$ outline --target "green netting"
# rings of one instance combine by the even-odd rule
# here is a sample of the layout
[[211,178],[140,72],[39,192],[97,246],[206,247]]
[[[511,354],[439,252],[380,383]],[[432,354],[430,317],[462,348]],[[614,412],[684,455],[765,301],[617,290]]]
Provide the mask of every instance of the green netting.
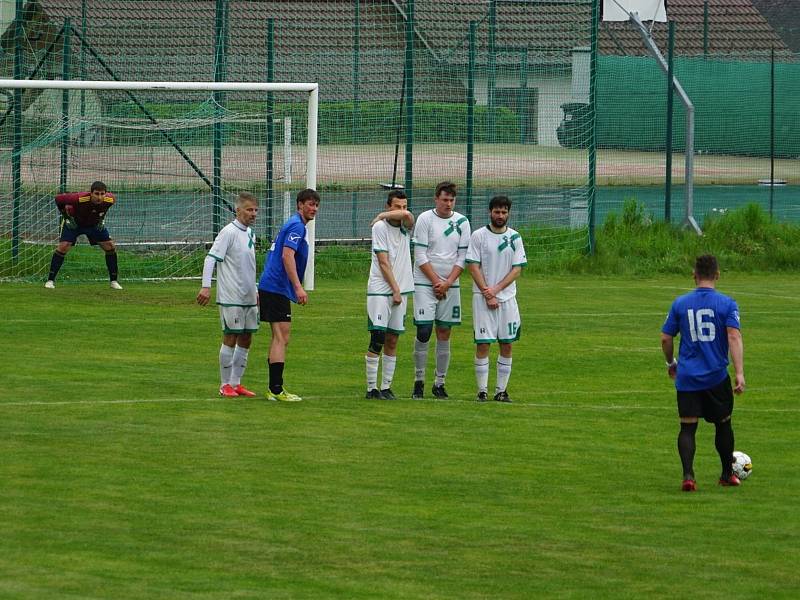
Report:
[[[591,210],[598,223],[630,197],[638,198],[657,219],[664,213],[666,79],[629,23],[597,24],[599,35],[593,40],[593,0],[402,0],[398,1],[114,0],[38,0],[24,3],[22,41],[17,45],[14,27],[0,22],[0,76],[11,77],[18,68],[22,78],[148,81],[304,81],[320,83],[317,181],[324,203],[317,224],[318,240],[366,240],[371,219],[383,206],[387,185],[404,185],[416,213],[430,206],[435,183],[448,178],[459,185],[458,209],[481,225],[490,196],[503,192],[514,200],[513,224],[537,241],[530,244],[538,256],[581,252],[589,246]],[[51,197],[62,187],[82,190],[91,180],[102,177],[121,198],[108,217],[113,235],[131,251],[126,276],[154,277],[196,275],[198,249],[213,238],[217,220],[229,218],[207,182],[217,176],[222,197],[229,198],[242,188],[256,191],[263,203],[257,233],[268,241],[305,181],[306,100],[301,94],[239,95],[69,92],[67,123],[63,122],[61,92],[22,93],[21,198],[13,194],[13,94],[0,89],[0,276],[42,276],[57,232]],[[672,0],[668,14],[677,21],[675,70],[697,105],[695,216],[757,200],[783,220],[800,218],[791,189],[798,181],[798,60],[751,5],[711,6],[704,21],[702,1]],[[683,157],[673,156],[673,219],[682,219]],[[676,99],[673,137],[676,154],[684,148],[684,115]],[[63,273],[103,275],[96,259],[88,259],[85,274],[71,261]],[[780,189],[757,186],[773,170],[790,185]],[[776,47],[774,115],[772,111],[770,45]],[[593,153],[594,114],[590,100],[596,82],[597,152]],[[666,55],[665,27],[660,23],[652,32]],[[36,258],[21,261],[17,240]],[[770,137],[774,132],[776,160],[770,163]],[[595,71],[591,69],[593,47],[599,48]],[[63,161],[61,142],[70,141]]]

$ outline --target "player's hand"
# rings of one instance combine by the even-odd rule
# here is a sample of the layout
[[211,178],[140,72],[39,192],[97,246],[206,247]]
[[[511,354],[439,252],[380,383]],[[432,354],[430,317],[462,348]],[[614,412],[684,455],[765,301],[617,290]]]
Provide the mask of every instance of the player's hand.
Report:
[[491,310],[497,310],[499,307],[499,303],[495,296],[490,297],[492,298],[487,298],[486,301],[487,307]]
[[306,305],[308,302],[308,295],[306,291],[300,286],[297,290],[296,288],[297,303],[301,305]]
[[488,287],[488,286],[482,290],[482,294],[487,301],[491,299],[496,297],[495,289],[492,287]]
[[210,297],[210,288],[206,287],[202,287],[197,295],[196,300],[199,305],[204,306],[208,304]]
[[441,300],[446,296],[448,291],[451,286],[446,280],[438,280],[440,281],[433,285],[433,289],[437,299]]
[[401,304],[402,300],[402,297],[399,291],[393,291],[392,296],[392,301],[394,306]]
[[736,374],[735,377],[735,381],[733,390],[735,394],[742,394],[745,390],[745,379],[743,374]]
[[677,360],[673,359],[673,361],[667,365],[667,372],[669,376],[672,380],[676,380],[677,370]]

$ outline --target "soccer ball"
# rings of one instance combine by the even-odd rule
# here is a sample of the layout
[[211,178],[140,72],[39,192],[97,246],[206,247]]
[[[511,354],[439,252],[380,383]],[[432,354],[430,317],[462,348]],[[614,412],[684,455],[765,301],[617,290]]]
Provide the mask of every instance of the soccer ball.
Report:
[[740,480],[744,480],[750,476],[752,469],[752,465],[751,458],[746,454],[736,450],[733,454],[734,460],[733,465],[733,472]]

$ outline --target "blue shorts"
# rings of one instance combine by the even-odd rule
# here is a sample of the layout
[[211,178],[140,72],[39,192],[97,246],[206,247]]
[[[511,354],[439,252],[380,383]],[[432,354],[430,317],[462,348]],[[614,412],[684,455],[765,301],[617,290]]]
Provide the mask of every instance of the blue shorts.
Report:
[[105,226],[100,229],[93,227],[80,227],[73,229],[62,224],[61,232],[59,240],[69,242],[74,245],[80,235],[85,235],[91,244],[95,245],[100,242],[109,241],[111,238],[108,230]]

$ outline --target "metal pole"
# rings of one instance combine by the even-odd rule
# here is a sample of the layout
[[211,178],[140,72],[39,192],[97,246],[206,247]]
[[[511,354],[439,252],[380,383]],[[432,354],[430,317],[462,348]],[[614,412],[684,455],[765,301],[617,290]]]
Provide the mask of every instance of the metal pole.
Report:
[[707,58],[709,53],[709,4],[708,0],[704,0],[704,10],[703,33],[703,39],[704,57]]
[[527,107],[525,103],[527,98],[528,70],[528,48],[521,49],[520,64],[520,76],[518,100],[518,104],[517,108],[519,123],[520,144],[525,144],[527,137]]
[[[274,189],[273,185],[274,173],[274,92],[267,92],[266,97],[266,183],[265,189],[266,201],[266,237],[271,240],[272,236],[274,215]],[[267,18],[267,62],[266,79],[269,83],[274,81],[274,18]]]
[[[221,228],[222,182],[222,147],[224,136],[224,125],[221,120],[216,119],[213,126],[212,171],[212,235],[216,236]],[[215,18],[215,41],[214,82],[226,81],[227,38],[227,0],[217,0]],[[216,90],[213,94],[216,114],[220,114],[225,100],[225,93]]]
[[770,186],[769,209],[770,220],[773,216],[774,200],[775,170],[775,52],[774,45],[771,49],[770,89]]
[[496,47],[496,0],[489,0],[488,50],[487,97],[487,142],[494,143],[496,139],[495,91],[496,81],[496,56],[497,52]]
[[[702,235],[702,231],[693,216],[693,191],[694,157],[695,109],[691,100],[678,80],[674,77],[673,82],[674,88],[681,100],[686,110],[686,137],[685,160],[685,201],[686,213],[685,224],[691,227],[698,235]],[[631,23],[636,27],[645,44],[655,58],[659,67],[665,72],[669,71],[667,63],[654,41],[649,31],[642,23],[636,12],[629,13]]]
[[361,26],[360,17],[360,0],[354,1],[354,23],[353,46],[353,70],[352,74],[353,92],[353,117],[351,140],[353,144],[357,144],[358,134],[358,127],[360,123],[360,92],[359,85],[360,63],[360,30]]
[[589,95],[589,106],[591,129],[588,159],[588,217],[589,243],[588,250],[589,254],[594,254],[595,250],[596,188],[596,158],[597,150],[596,113],[596,84],[597,74],[599,21],[600,17],[599,0],[592,0],[592,16],[591,41]]
[[466,211],[466,215],[469,220],[472,221],[473,187],[474,139],[474,122],[475,88],[476,50],[477,24],[474,20],[469,22],[469,50],[467,80],[468,85],[467,96],[467,130],[466,165],[466,194],[467,198]]
[[[353,105],[351,139],[351,143],[354,147],[358,141],[358,133],[360,122],[359,77],[360,67],[360,31],[361,27],[360,12],[360,0],[355,0],[354,4],[353,49],[353,70],[352,74],[353,94]],[[351,237],[355,238],[357,234],[357,194],[354,190],[351,194]]]
[[406,122],[405,163],[405,188],[409,205],[413,205],[413,154],[414,132],[414,36],[415,0],[407,0],[407,7],[405,39],[405,75]]
[[[88,22],[86,0],[82,0],[81,5],[81,29],[84,39],[87,37],[87,26]],[[87,80],[87,72],[86,49],[84,45],[81,45],[80,66],[80,76],[81,80]],[[79,93],[80,97],[80,114],[82,121],[85,117],[86,111],[86,91],[81,89]],[[80,133],[79,142],[80,147],[86,144],[84,128],[82,128]]]
[[673,115],[674,93],[673,81],[674,77],[674,36],[675,24],[674,20],[670,20],[668,27],[668,60],[667,83],[667,106],[665,151],[666,155],[665,160],[665,190],[664,219],[666,223],[670,223],[671,219],[671,196],[672,174],[673,136]]
[[[12,258],[15,263],[18,259],[19,249],[20,226],[21,184],[22,123],[22,115],[23,89],[15,88],[14,93],[13,133],[12,154],[12,195],[13,199],[12,214]],[[16,0],[15,11],[14,31],[15,35],[13,78],[19,80],[23,78],[22,59],[22,48],[24,32],[23,25],[23,0]]]
[[[62,131],[60,165],[60,193],[66,192],[68,176],[69,125],[69,98],[70,90],[64,89],[62,92]],[[71,79],[70,75],[71,59],[71,21],[68,16],[64,21],[63,51],[62,62],[62,80],[67,81]]]

